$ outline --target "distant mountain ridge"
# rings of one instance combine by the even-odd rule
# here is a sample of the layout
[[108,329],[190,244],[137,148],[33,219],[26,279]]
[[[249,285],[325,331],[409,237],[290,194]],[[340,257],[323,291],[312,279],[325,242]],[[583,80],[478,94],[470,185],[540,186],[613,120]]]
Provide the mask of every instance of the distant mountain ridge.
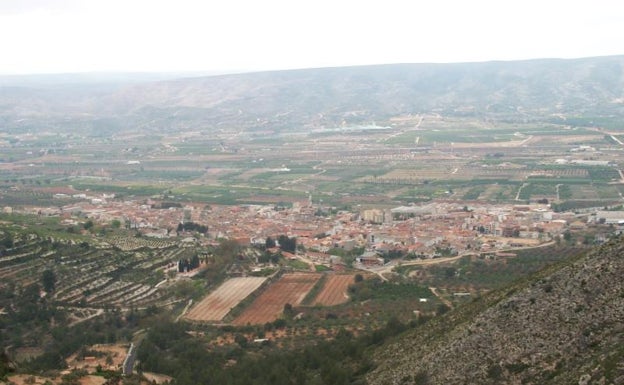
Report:
[[561,115],[624,115],[624,55],[578,59],[551,59],[520,61],[447,64],[397,64],[246,73],[150,82],[120,82],[118,78],[115,84],[91,86],[87,83],[50,87],[37,87],[32,81],[22,87],[16,85],[0,87],[0,117],[7,124],[11,125],[22,119],[40,119],[43,113],[47,126],[60,126],[54,119],[76,118],[85,120],[114,119],[121,127],[127,121],[153,129],[185,129],[234,127],[253,130],[259,127],[282,129],[380,121],[399,115],[436,112],[442,114],[514,117]]
[[425,326],[401,336],[395,342],[382,347],[375,354],[379,365],[367,380],[372,384],[624,384],[624,253],[624,240],[620,237],[564,266],[554,266],[535,277],[525,280],[509,288],[492,293],[439,319],[435,319]]

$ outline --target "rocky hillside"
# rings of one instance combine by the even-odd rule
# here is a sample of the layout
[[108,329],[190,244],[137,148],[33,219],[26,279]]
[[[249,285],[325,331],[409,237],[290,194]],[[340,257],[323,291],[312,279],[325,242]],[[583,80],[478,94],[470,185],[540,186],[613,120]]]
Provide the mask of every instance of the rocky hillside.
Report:
[[426,327],[410,332],[394,342],[379,349],[376,356],[379,366],[368,376],[369,384],[624,384],[624,238],[619,238],[572,262],[553,267],[508,289],[496,292],[429,323]]

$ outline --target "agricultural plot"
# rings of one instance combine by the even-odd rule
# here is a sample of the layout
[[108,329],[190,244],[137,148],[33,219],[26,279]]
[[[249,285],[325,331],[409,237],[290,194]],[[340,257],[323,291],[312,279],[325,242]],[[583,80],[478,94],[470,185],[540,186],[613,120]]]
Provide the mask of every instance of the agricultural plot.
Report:
[[354,275],[329,275],[321,291],[316,298],[313,304],[315,305],[330,306],[338,305],[346,302],[350,298],[347,294],[349,285],[351,285],[354,281]]
[[466,190],[463,194],[462,199],[465,200],[474,200],[479,198],[486,190],[487,186],[481,185],[483,186],[476,186]]
[[[464,172],[460,172],[462,168],[462,164],[445,164],[443,167],[438,165],[431,165],[431,167],[416,169],[395,169],[390,171],[384,175],[377,177],[377,181],[382,181],[400,183],[416,183],[423,180],[436,180],[459,179],[467,179],[471,177]],[[364,181],[370,182],[370,177]]]
[[296,273],[283,275],[280,280],[270,286],[238,317],[232,322],[236,325],[261,324],[274,321],[281,315],[286,304],[290,304],[294,306],[299,305],[321,276],[320,274],[310,273]]
[[434,116],[425,116],[419,130],[408,131],[394,135],[386,140],[386,144],[398,144],[402,145],[411,144],[428,145],[446,143],[461,143],[472,144],[518,142],[529,136],[525,135],[518,135],[516,127],[490,127],[482,122],[465,119],[456,119],[448,117],[441,119]]
[[249,295],[259,288],[266,280],[267,277],[241,277],[237,278],[232,278],[228,280],[221,285],[213,292],[206,297],[189,311],[185,318],[194,321],[208,321],[217,322],[222,320],[232,308],[236,306]]
[[169,293],[165,290],[160,290],[155,286],[162,278],[162,268],[175,262],[189,249],[180,247],[161,248],[162,244],[154,244],[155,248],[149,248],[147,243],[141,246],[142,252],[128,252],[117,250],[105,245],[93,245],[86,242],[77,242],[81,238],[63,240],[50,237],[43,237],[34,233],[21,233],[12,231],[8,233],[12,239],[13,247],[3,249],[0,261],[0,283],[13,282],[24,287],[40,281],[44,271],[51,270],[55,276],[54,290],[50,298],[66,306],[89,306],[95,308],[111,306],[147,306],[161,303]]
[[470,175],[472,179],[497,180],[510,180],[517,181],[524,180],[529,175],[529,171],[525,169],[510,167],[490,167],[486,168],[468,167],[463,171],[466,175]]
[[587,170],[591,179],[595,182],[599,182],[600,181],[604,182],[619,181],[620,177],[618,170],[612,167],[589,167]]
[[597,191],[598,194],[600,199],[604,199],[609,200],[618,199],[622,196],[619,194],[621,194],[620,190],[617,185],[607,185],[599,186],[601,185],[596,185]]
[[[144,306],[155,302],[161,299],[162,295],[153,284],[147,282],[147,278],[152,275],[154,270],[159,268],[159,264],[149,269],[140,269],[136,267],[139,263],[144,262],[146,257],[140,253],[120,255],[118,259],[103,251],[74,255],[72,257],[62,258],[66,268],[57,270],[58,282],[54,297],[57,301],[75,305],[83,302],[92,306],[105,306],[109,305],[124,306]],[[80,263],[75,263],[75,258],[80,258]],[[124,274],[132,270],[135,274]]]
[[165,239],[149,238],[141,238],[126,236],[114,236],[107,239],[110,244],[118,248],[123,251],[128,251],[137,250],[143,248],[158,249],[167,248],[173,246],[175,243]]
[[594,185],[586,184],[588,185],[580,185],[572,186],[571,191],[571,199],[576,200],[595,200],[599,199],[599,196]]
[[545,198],[550,199],[556,199],[556,185],[549,184],[527,183],[521,188],[518,194],[518,198],[522,200],[537,199]]

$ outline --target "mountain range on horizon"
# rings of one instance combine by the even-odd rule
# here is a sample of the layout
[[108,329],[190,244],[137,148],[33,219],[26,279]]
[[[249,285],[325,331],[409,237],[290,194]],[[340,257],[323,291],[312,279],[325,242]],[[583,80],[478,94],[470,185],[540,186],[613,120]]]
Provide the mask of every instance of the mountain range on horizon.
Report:
[[[455,208],[466,221],[452,227],[473,226],[474,233],[462,233],[461,237],[469,240],[482,235],[476,232],[477,225],[507,226],[511,222],[514,231],[521,228],[515,222],[489,219],[490,214],[481,222],[476,221],[468,205],[475,201],[488,203],[493,200],[494,192],[477,200],[486,189],[468,183],[478,179],[477,169],[494,170],[484,166],[505,164],[512,171],[494,175],[483,186],[497,185],[509,175],[514,177],[513,182],[499,201],[511,207],[531,202],[531,193],[524,199],[520,194],[531,182],[540,187],[545,180],[550,184],[545,196],[536,187],[533,200],[539,194],[540,212],[546,204],[563,201],[561,185],[570,191],[590,186],[587,196],[600,196],[601,189],[613,188],[612,198],[597,201],[597,209],[616,207],[621,210],[621,191],[614,187],[622,185],[620,166],[612,167],[619,158],[611,154],[621,154],[621,135],[624,119],[624,55],[618,56],[571,59],[546,59],[522,61],[443,64],[393,64],[368,66],[306,69],[188,77],[179,77],[175,74],[119,74],[102,76],[98,74],[70,74],[13,78],[0,77],[0,139],[4,148],[11,149],[14,154],[28,154],[22,158],[8,161],[5,183],[10,198],[23,193],[29,199],[26,188],[34,188],[37,195],[40,190],[60,187],[59,191],[67,191],[66,186],[72,184],[69,195],[81,180],[73,176],[85,177],[84,191],[97,191],[91,181],[102,179],[102,185],[113,187],[133,200],[145,203],[138,191],[144,186],[127,184],[138,180],[142,183],[150,183],[168,173],[173,176],[188,175],[188,179],[172,178],[154,183],[157,187],[145,186],[146,198],[156,193],[156,199],[173,199],[182,196],[179,202],[191,201],[193,189],[175,191],[175,185],[208,186],[204,196],[211,198],[232,195],[231,200],[215,200],[219,205],[228,202],[241,203],[234,190],[249,189],[250,193],[256,195],[256,191],[272,192],[287,185],[295,198],[305,197],[312,201],[311,191],[320,196],[326,191],[336,196],[344,194],[349,204],[358,205],[380,191],[386,194],[388,185],[398,191],[384,197],[394,203],[397,196],[405,205],[420,202],[417,187],[431,187],[431,196],[424,196],[428,205],[437,196],[446,199],[450,196],[450,188],[463,191],[457,194],[462,203]],[[591,242],[604,242],[587,252],[569,248],[562,251],[563,259],[534,274],[526,276],[506,287],[487,288],[483,291],[474,291],[475,287],[468,284],[456,287],[475,297],[460,296],[466,300],[461,304],[453,303],[454,309],[444,307],[435,317],[423,316],[410,305],[401,306],[415,322],[388,337],[366,347],[359,359],[367,364],[357,373],[357,383],[374,385],[477,384],[591,384],[612,385],[624,384],[624,262],[624,236],[615,234],[622,231],[616,222],[609,226],[609,236],[591,238]],[[272,163],[280,166],[287,153],[281,151],[303,136],[292,136],[280,142],[267,133],[311,132],[321,136],[331,130],[312,130],[340,126],[391,125],[393,118],[426,114],[470,118],[465,121],[459,119],[452,119],[457,125],[440,126],[442,130],[452,130],[460,126],[464,135],[471,135],[473,128],[466,121],[482,119],[487,121],[524,124],[508,124],[505,139],[512,137],[517,144],[511,156],[502,153],[504,146],[466,151],[466,160],[459,159],[463,150],[454,150],[452,142],[448,152],[442,147],[420,142],[413,138],[385,147],[385,142],[367,134],[359,144],[367,150],[343,156],[350,148],[356,133],[333,143],[330,135],[322,145],[336,146],[329,149],[339,155],[323,164],[324,153],[307,154],[308,142],[302,140],[290,150],[292,154],[310,156],[306,160],[283,165],[281,169],[295,170],[293,179],[270,180],[276,173]],[[549,148],[562,138],[557,136],[541,143],[541,148],[515,132],[517,126],[528,131],[545,122],[557,122],[557,133],[571,131],[566,125],[585,125],[598,126],[608,123],[605,131],[591,130],[591,135],[579,134],[555,152],[535,152],[526,163],[515,162],[529,150]],[[45,247],[33,242],[31,253],[14,246],[12,238],[10,247],[17,257],[9,255],[5,262],[9,268],[14,263],[45,262],[39,253],[47,252],[49,241],[46,237]],[[99,235],[88,238],[87,226],[81,225],[86,232],[80,235],[76,230],[80,222],[76,221],[69,230],[57,224],[63,235],[80,236],[74,246],[59,244],[59,261],[65,261],[63,255],[74,255],[73,246],[80,247],[83,239],[101,240]],[[463,179],[449,179],[453,183],[436,185],[434,177],[412,177],[412,172],[426,174],[427,168],[438,163],[446,165],[453,164],[440,172],[445,177],[459,175],[465,170],[469,171]],[[557,161],[559,157],[573,154],[572,148],[587,147],[587,137],[596,138],[596,151],[581,152],[569,158],[588,161],[586,169],[570,162],[570,168],[564,169]],[[237,145],[252,136],[239,133],[256,133],[261,151],[237,152],[239,148],[223,150],[231,142]],[[547,168],[559,171],[578,170],[586,172],[590,177],[564,184],[565,179],[577,178],[577,173],[556,181],[559,174],[540,172]],[[390,174],[391,169],[374,172],[397,160],[397,147],[410,156],[396,169],[407,173],[395,177]],[[5,351],[0,348],[0,378],[17,368]],[[44,145],[56,146],[65,140],[68,149],[76,142],[84,146],[64,153],[45,152]],[[603,172],[608,176],[592,179],[589,170],[598,153],[606,153],[604,163],[591,171]],[[131,140],[116,138],[116,151],[109,151],[110,136],[117,133],[131,134],[142,133]],[[471,243],[470,250],[463,257],[479,262],[487,260]],[[20,142],[45,132],[51,135],[24,148]],[[384,183],[386,173],[396,179],[410,177],[409,184],[396,183],[396,186]],[[166,145],[189,142],[193,144],[176,153],[169,153]],[[421,135],[424,130],[417,119],[406,119],[410,130],[419,131],[414,135]],[[188,133],[192,131],[193,135],[173,137],[154,135],[155,141],[144,141],[153,133]],[[555,233],[547,242],[560,245],[566,241],[565,234]],[[73,286],[63,290],[88,295],[71,279],[62,279]],[[369,189],[354,189],[361,179],[378,182]],[[364,155],[368,156],[355,168],[348,170],[348,161]],[[309,189],[304,183],[316,188],[314,183],[327,181],[338,183],[316,190]],[[184,368],[189,357],[200,357],[197,350],[184,357],[176,367]],[[505,264],[519,255],[500,253],[500,263]],[[142,256],[152,252],[143,246],[128,251]],[[541,247],[534,258],[547,260],[548,249]],[[353,306],[359,309],[369,300],[354,297]],[[343,318],[347,327],[353,326],[354,312]],[[130,147],[137,143],[152,150],[156,146],[161,153]],[[454,298],[455,287],[450,285],[444,295]],[[488,132],[474,140],[480,147],[487,137]],[[581,220],[577,213],[569,211],[570,222]],[[361,311],[365,316],[363,324],[372,324],[370,314]],[[275,157],[264,164],[253,163],[260,158]],[[294,177],[299,179],[303,188],[295,191]],[[229,367],[231,362],[212,360],[220,366]],[[48,172],[57,166],[62,170],[51,177]],[[178,327],[181,336],[190,338],[191,334]],[[214,201],[206,200],[201,207],[210,208]],[[491,216],[503,216],[507,209],[501,209]],[[93,270],[116,272],[98,265]],[[33,269],[18,278],[31,278]],[[79,268],[92,260],[76,261]],[[389,316],[387,309],[380,306],[383,317]],[[273,197],[266,202],[277,202],[282,196]],[[442,239],[446,233],[440,232],[432,236]],[[86,240],[84,253],[92,253]],[[232,252],[232,260],[238,259],[240,252]],[[216,156],[202,156],[196,149]],[[110,174],[104,174],[103,166],[111,168]],[[423,280],[423,288],[429,287],[431,281]],[[462,169],[458,160],[471,165]],[[330,229],[336,220],[331,218],[327,222]],[[303,223],[313,215],[301,215]],[[326,320],[338,319],[335,313],[331,318],[327,312]],[[413,148],[423,153],[412,157]],[[410,298],[417,300],[419,296],[410,291]],[[232,135],[210,135],[211,132],[227,133]],[[333,206],[333,202],[326,198],[325,206]],[[456,141],[457,132],[447,136]],[[129,282],[127,287],[144,287]],[[123,270],[123,277],[130,276],[130,271]],[[40,291],[34,291],[35,298],[41,298]],[[274,140],[278,143],[272,146],[264,144]],[[535,237],[543,237],[535,227]],[[394,285],[396,281],[389,279],[386,285]],[[64,139],[59,140],[56,134],[65,134]],[[106,261],[117,260],[106,254]],[[440,152],[441,156],[430,156],[432,152]],[[286,358],[277,362],[290,362],[290,356]],[[179,302],[183,307],[187,303],[185,298]],[[22,256],[32,258],[25,262],[21,260]],[[221,214],[215,221],[220,220],[228,214]],[[593,204],[595,199],[581,199]],[[115,206],[115,213],[125,211]],[[486,162],[476,163],[480,156]],[[253,356],[259,356],[260,350],[255,350]],[[316,376],[317,383],[321,383],[322,377]],[[99,136],[94,140],[89,140],[88,136]],[[56,204],[50,191],[50,201]],[[12,170],[10,162],[18,165]],[[38,216],[37,227],[43,219]],[[346,168],[348,177],[341,174]],[[31,161],[36,155],[42,159]],[[549,220],[553,220],[553,213],[549,213]],[[189,345],[181,345],[186,352]],[[437,131],[437,126],[432,126],[431,131]],[[546,165],[544,159],[553,159]],[[127,219],[129,227],[134,220]],[[452,269],[450,275],[460,271]],[[313,323],[315,332],[319,324]],[[475,190],[477,195],[468,198]],[[305,229],[311,236],[314,231]],[[98,157],[93,156],[97,147]],[[189,376],[189,383],[196,379]],[[482,129],[476,124],[474,130]],[[21,189],[11,190],[15,185]],[[525,229],[534,229],[527,224]],[[348,338],[358,337],[355,333]],[[614,142],[607,146],[607,140]],[[43,187],[36,181],[43,181]],[[183,158],[189,162],[179,162]],[[312,345],[315,350],[320,345]],[[35,133],[30,136],[22,133]],[[220,266],[219,271],[227,269]],[[202,364],[210,362],[207,358]]]
[[504,119],[534,120],[586,116],[592,117],[619,116],[624,115],[624,55],[576,59],[547,59],[520,61],[443,64],[397,64],[259,72],[171,79],[168,75],[119,75],[97,80],[97,76],[79,75],[60,75],[49,77],[29,77],[27,82],[0,80],[0,120],[9,131],[48,130],[64,132],[68,120],[88,131],[90,127],[107,124],[112,131],[137,127],[155,131],[197,129],[289,130],[387,121],[390,117],[424,113]]

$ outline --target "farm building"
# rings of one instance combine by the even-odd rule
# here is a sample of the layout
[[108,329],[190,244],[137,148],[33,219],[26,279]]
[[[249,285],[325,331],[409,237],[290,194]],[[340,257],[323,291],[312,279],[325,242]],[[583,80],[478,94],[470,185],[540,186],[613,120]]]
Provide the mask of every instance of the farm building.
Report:
[[620,224],[624,223],[624,211],[598,211],[596,214],[595,221],[599,223],[612,224]]
[[366,251],[361,255],[357,257],[356,258],[356,262],[368,266],[380,266],[384,264],[384,259],[380,257],[378,253],[373,251]]

